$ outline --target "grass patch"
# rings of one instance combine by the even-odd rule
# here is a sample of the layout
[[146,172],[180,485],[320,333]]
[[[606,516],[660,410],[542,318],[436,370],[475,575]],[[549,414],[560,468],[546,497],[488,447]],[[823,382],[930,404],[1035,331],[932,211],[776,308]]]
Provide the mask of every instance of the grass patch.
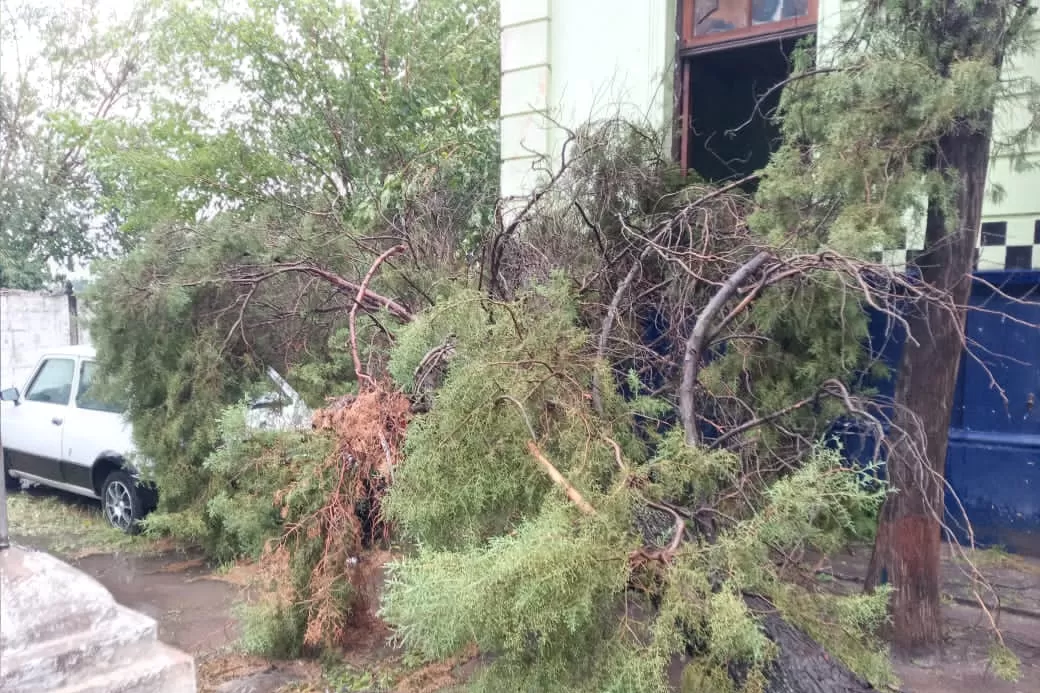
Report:
[[146,535],[131,536],[110,526],[104,518],[100,505],[87,499],[33,489],[29,491],[9,493],[7,500],[10,533],[14,541],[49,551],[68,560],[92,554],[122,552],[151,553],[160,550],[159,542]]

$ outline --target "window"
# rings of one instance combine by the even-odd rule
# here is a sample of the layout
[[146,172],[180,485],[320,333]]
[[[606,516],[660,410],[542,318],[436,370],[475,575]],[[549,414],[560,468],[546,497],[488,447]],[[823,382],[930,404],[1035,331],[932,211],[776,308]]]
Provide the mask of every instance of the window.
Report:
[[74,361],[70,359],[48,359],[42,364],[41,368],[28,389],[25,399],[28,401],[68,405],[71,393],[74,370]]
[[682,48],[695,48],[710,44],[744,39],[801,29],[815,24],[818,0],[684,0],[682,19]]
[[96,362],[84,361],[81,367],[80,377],[76,399],[77,407],[82,409],[116,413],[121,413],[126,409],[122,404],[110,401],[98,395],[95,381],[97,370]]

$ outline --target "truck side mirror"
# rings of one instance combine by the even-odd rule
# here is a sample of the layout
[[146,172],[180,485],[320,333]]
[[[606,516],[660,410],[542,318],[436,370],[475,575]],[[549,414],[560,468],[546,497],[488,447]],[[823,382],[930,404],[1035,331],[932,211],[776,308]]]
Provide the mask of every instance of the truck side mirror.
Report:
[[10,401],[15,403],[16,405],[20,403],[20,394],[18,388],[8,388],[0,391],[0,401]]

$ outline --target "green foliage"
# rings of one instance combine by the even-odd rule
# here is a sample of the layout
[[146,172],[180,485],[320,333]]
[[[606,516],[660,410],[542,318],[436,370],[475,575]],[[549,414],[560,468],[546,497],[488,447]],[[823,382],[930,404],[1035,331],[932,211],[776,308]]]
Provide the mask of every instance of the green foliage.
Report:
[[[305,516],[320,507],[325,489],[321,484],[323,463],[333,448],[328,437],[311,431],[285,432],[255,430],[247,427],[244,406],[228,407],[219,419],[218,444],[204,462],[199,473],[205,481],[198,501],[183,511],[154,513],[144,522],[152,533],[169,534],[204,546],[209,554],[219,561],[231,560],[244,556],[259,559],[270,541],[281,537],[285,518]],[[300,479],[314,480],[314,485],[296,486],[291,497],[281,498],[278,493]]]
[[[727,682],[716,690],[763,690],[775,647],[744,600],[748,591],[770,596],[784,613],[797,602],[797,623],[808,623],[833,654],[878,683],[888,680],[883,651],[873,638],[885,614],[886,595],[846,598],[816,594],[788,582],[775,557],[810,549],[829,551],[854,537],[857,516],[876,512],[885,490],[863,485],[863,475],[844,467],[839,452],[819,446],[800,467],[777,479],[752,475],[734,453],[686,447],[680,430],[668,431],[649,460],[631,435],[633,415],[616,396],[608,396],[603,418],[591,413],[583,400],[592,372],[587,335],[573,325],[576,316],[566,291],[552,288],[531,291],[510,304],[495,304],[464,291],[440,303],[403,332],[391,362],[406,379],[417,357],[449,331],[458,337],[457,353],[430,411],[411,425],[405,455],[385,506],[418,550],[391,568],[381,612],[406,646],[430,657],[447,657],[474,643],[493,659],[474,684],[474,690],[666,691],[668,662],[687,656],[687,690],[707,682]],[[645,515],[663,502],[682,508],[712,507],[728,516],[711,542],[699,536],[680,544],[671,564],[633,561],[633,550],[641,546],[665,548],[676,532],[670,515],[660,531]],[[524,449],[530,435],[515,405],[506,396],[522,402],[544,455],[596,510],[594,515],[580,514]],[[614,435],[623,448],[621,464],[604,438]]]
[[[427,272],[411,274],[387,265],[371,287],[408,305],[426,300],[446,274],[465,273],[473,245],[490,226],[497,195],[497,3],[366,1],[359,6],[339,0],[258,1],[232,6],[217,1],[156,3],[150,48],[159,59],[148,74],[163,90],[149,92],[145,121],[114,117],[92,124],[86,163],[100,184],[104,205],[125,233],[141,239],[129,255],[98,267],[91,332],[112,388],[131,393],[129,412],[141,452],[154,461],[162,511],[151,526],[205,537],[214,550],[253,552],[268,528],[256,518],[237,517],[232,494],[220,484],[227,472],[203,464],[222,441],[215,413],[240,400],[270,365],[285,374],[312,406],[356,388],[346,325],[356,286],[388,237],[410,245],[406,265],[421,264]],[[378,367],[396,328],[386,314],[364,315],[358,319],[359,352],[365,363]],[[215,105],[209,95],[217,91],[228,98]]]
[[1021,663],[1018,657],[1004,643],[994,643],[989,652],[989,664],[995,674],[1001,679],[1007,681],[1018,681],[1021,677]]
[[85,164],[83,154],[92,137],[89,121],[115,115],[122,108],[132,108],[140,102],[139,84],[153,57],[143,50],[150,21],[146,9],[137,3],[116,14],[97,0],[58,2],[51,0],[9,0],[0,16],[0,41],[4,46],[4,68],[0,81],[0,283],[0,287],[39,289],[95,257],[104,256],[122,247],[124,240],[98,203],[98,181]]
[[204,462],[204,468],[214,477],[213,484],[218,490],[212,494],[206,505],[205,514],[213,538],[211,551],[215,556],[228,558],[243,555],[259,558],[268,541],[282,533],[282,507],[295,517],[315,510],[322,499],[321,488],[298,489],[280,505],[277,494],[295,480],[313,478],[331,451],[331,441],[325,436],[308,431],[279,433],[251,430],[247,428],[242,407],[226,410],[222,424],[222,445]]
[[581,487],[598,493],[608,492],[609,471],[615,464],[612,450],[600,434],[599,423],[586,418],[581,386],[590,384],[593,363],[583,352],[586,336],[574,326],[575,313],[568,294],[559,284],[529,292],[512,304],[496,304],[474,291],[464,290],[434,306],[428,314],[403,330],[389,368],[405,383],[410,382],[413,364],[448,331],[457,335],[457,356],[452,360],[448,378],[437,392],[433,411],[410,424],[404,452],[410,461],[398,473],[384,509],[412,538],[432,548],[471,546],[508,528],[518,518],[542,506],[547,488],[544,475],[525,447],[532,436],[525,423],[526,416],[537,430],[548,425],[553,437],[539,441],[546,455]]
[[282,659],[298,657],[301,653],[302,633],[305,626],[305,610],[298,606],[278,604],[268,601],[253,604],[241,605],[236,612],[241,628],[240,645],[245,653],[260,656]]

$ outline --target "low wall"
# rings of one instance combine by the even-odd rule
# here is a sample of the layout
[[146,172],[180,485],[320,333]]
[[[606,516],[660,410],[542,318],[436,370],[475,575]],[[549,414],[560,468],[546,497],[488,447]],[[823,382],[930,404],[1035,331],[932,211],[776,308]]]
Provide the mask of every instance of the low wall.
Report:
[[38,292],[7,289],[0,289],[0,387],[21,387],[33,368],[41,350],[75,344],[89,343],[89,339],[77,316],[76,297],[66,292]]

